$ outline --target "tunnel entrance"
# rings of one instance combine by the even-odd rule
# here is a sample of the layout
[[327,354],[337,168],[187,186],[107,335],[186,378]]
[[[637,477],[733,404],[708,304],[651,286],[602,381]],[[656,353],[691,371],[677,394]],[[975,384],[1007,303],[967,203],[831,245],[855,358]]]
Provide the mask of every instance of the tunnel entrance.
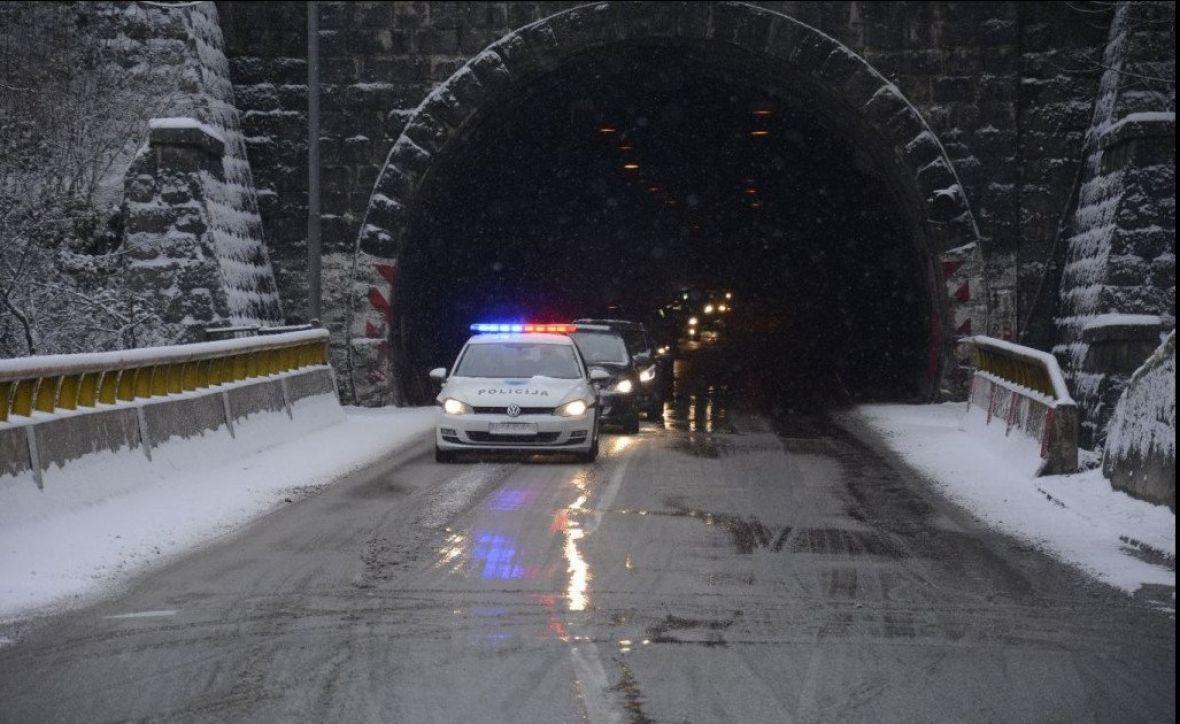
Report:
[[938,263],[940,253],[978,240],[970,210],[938,139],[898,90],[847,48],[789,17],[747,6],[722,4],[676,5],[680,12],[709,15],[704,25],[677,20],[674,34],[642,14],[670,14],[669,3],[610,3],[567,11],[504,37],[434,91],[412,117],[379,176],[358,243],[353,290],[368,289],[350,323],[348,374],[359,402],[392,391],[394,399],[418,403],[432,396],[425,371],[451,363],[472,321],[559,320],[608,314],[652,323],[673,339],[684,334],[685,318],[665,315],[687,293],[693,301],[723,289],[734,301],[713,360],[733,384],[775,401],[935,398],[951,355],[951,307]]

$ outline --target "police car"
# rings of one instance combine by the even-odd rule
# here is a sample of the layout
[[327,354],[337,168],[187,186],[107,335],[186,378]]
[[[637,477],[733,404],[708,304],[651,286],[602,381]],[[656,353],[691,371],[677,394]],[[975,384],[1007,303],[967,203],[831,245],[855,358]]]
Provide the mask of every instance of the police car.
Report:
[[438,368],[430,371],[430,377],[443,383],[437,400],[441,408],[436,429],[436,461],[452,462],[458,453],[466,451],[501,451],[571,453],[588,462],[596,459],[598,451],[598,400],[594,383],[603,383],[611,377],[604,369],[588,368],[580,352],[568,335],[576,330],[570,324],[472,324],[473,335],[463,347],[452,369]]

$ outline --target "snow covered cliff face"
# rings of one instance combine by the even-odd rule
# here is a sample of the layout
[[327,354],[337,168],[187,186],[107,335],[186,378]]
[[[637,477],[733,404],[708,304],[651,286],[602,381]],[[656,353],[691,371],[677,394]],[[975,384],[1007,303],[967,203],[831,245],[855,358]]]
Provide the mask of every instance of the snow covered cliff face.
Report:
[[[1157,329],[1171,329],[1175,323],[1175,106],[1174,5],[1170,3],[1123,3],[1116,12],[1103,62],[1105,68],[1086,144],[1085,166],[1070,224],[1067,254],[1061,282],[1057,345],[1054,350],[1063,363],[1086,417],[1082,435],[1092,444],[1101,444],[1104,427],[1137,359],[1126,369],[1111,369],[1108,357],[1121,355],[1116,346],[1141,358],[1154,346]],[[1144,329],[1144,318],[1125,315],[1152,315],[1159,318],[1155,329]]]
[[1171,331],[1165,342],[1132,377],[1114,412],[1109,429],[1104,457],[1103,470],[1116,489],[1123,489],[1133,496],[1175,508],[1176,392],[1175,331]]

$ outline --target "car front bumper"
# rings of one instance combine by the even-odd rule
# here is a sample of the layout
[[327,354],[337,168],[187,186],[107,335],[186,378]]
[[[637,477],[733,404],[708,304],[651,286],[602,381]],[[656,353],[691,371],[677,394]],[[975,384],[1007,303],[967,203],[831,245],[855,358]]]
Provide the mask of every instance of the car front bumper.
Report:
[[[446,451],[512,451],[584,453],[589,451],[594,441],[596,411],[592,408],[579,417],[563,417],[550,414],[522,415],[515,417],[499,414],[448,415],[439,410],[436,428],[436,441],[438,449]],[[493,423],[527,423],[536,425],[536,435],[498,435],[491,432]]]
[[614,424],[637,415],[638,395],[633,393],[626,394],[602,392],[599,396],[599,410],[603,424]]

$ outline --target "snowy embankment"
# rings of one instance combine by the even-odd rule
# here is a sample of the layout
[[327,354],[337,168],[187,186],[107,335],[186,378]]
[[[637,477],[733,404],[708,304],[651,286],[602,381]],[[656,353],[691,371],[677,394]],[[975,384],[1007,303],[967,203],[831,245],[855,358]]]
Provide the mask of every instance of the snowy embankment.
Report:
[[253,416],[238,427],[236,439],[218,433],[168,442],[153,451],[153,462],[126,453],[93,455],[53,473],[43,492],[29,479],[0,476],[0,619],[31,615],[85,602],[113,590],[146,567],[226,533],[298,495],[330,483],[422,437],[434,422],[435,409],[347,409],[343,415],[334,401],[319,412],[320,428],[291,435],[269,415]]
[[[1099,468],[1071,475],[1035,477],[1027,464],[1004,439],[966,431],[964,422],[965,402],[934,405],[863,405],[848,415],[876,431],[890,448],[933,481],[946,496],[991,526],[1034,544],[1048,553],[1130,594],[1146,584],[1175,586],[1175,515],[1166,507],[1144,502],[1112,489]],[[1172,560],[1171,569],[1162,559]]]

